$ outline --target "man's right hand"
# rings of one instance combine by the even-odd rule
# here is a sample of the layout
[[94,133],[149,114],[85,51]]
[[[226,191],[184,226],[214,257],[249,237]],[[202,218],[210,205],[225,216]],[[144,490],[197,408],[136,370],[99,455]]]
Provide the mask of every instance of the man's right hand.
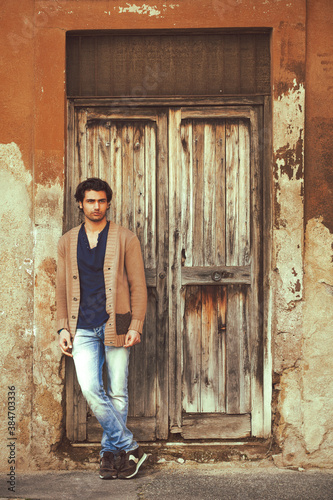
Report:
[[72,345],[70,333],[65,329],[62,329],[59,335],[59,345],[61,350],[64,354],[68,356],[73,357],[72,352]]

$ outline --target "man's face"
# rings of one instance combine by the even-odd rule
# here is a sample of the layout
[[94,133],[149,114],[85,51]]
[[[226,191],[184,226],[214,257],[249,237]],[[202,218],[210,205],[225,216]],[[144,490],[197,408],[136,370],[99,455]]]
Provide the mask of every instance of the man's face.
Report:
[[109,207],[109,203],[107,201],[106,191],[100,191],[88,190],[90,191],[85,191],[85,195],[82,204],[80,201],[79,205],[83,212],[86,218],[94,222],[98,222],[104,219],[106,215],[106,212]]

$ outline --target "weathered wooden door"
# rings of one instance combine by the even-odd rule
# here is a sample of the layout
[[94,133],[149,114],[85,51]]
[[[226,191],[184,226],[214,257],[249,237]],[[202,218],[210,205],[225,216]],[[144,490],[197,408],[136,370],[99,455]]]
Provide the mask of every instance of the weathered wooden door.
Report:
[[[167,270],[168,242],[167,215],[168,211],[167,150],[167,114],[164,110],[146,108],[140,109],[113,109],[94,107],[70,107],[70,122],[72,129],[69,133],[71,143],[68,147],[73,151],[72,164],[74,168],[68,172],[68,197],[78,183],[88,177],[100,177],[109,182],[114,192],[110,218],[135,232],[140,240],[145,267],[148,290],[148,305],[146,319],[141,343],[131,350],[129,384],[129,425],[138,440],[151,440],[168,437],[167,391],[167,339],[168,307],[165,275]],[[101,430],[95,418],[90,414],[77,383],[72,363],[68,362],[67,373],[67,434],[70,439],[94,441],[100,439]],[[79,223],[79,214],[74,202],[69,198],[67,205],[68,228]]]
[[[79,181],[90,176],[99,176],[109,181],[114,191],[111,218],[136,232],[141,242],[145,263],[149,297],[143,342],[131,352],[129,395],[130,399],[129,424],[139,440],[166,439],[169,432],[181,433],[184,438],[234,438],[263,435],[262,362],[262,328],[259,311],[261,269],[260,260],[261,175],[258,142],[258,111],[254,106],[227,107],[139,108],[84,107],[70,106],[69,163],[75,167],[68,172],[68,198]],[[72,367],[68,362],[67,391],[67,434],[71,440],[97,440],[100,433],[88,411],[76,382]],[[68,228],[78,222],[73,202],[67,198]]]
[[258,114],[252,108],[189,107],[171,110],[169,122],[169,149],[170,221],[169,246],[170,292],[169,325],[170,351],[170,404],[171,432],[180,432],[184,438],[235,438],[262,434],[263,430],[261,369],[263,364],[260,358],[262,334],[259,313],[259,301],[261,208],[258,136]]

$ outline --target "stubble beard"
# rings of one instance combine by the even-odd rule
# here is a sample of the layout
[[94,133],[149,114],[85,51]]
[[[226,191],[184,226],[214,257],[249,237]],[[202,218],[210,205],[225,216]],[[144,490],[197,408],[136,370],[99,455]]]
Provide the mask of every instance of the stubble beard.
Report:
[[106,216],[106,213],[98,215],[93,215],[84,213],[85,217],[89,220],[93,222],[99,222],[103,220]]

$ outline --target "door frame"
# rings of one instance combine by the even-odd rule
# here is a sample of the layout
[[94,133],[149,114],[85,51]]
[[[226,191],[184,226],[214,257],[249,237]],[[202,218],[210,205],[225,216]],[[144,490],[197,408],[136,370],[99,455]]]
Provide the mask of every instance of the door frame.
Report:
[[[272,363],[271,340],[272,305],[272,207],[273,179],[272,128],[271,97],[265,96],[258,96],[238,97],[229,97],[207,98],[138,98],[82,98],[68,99],[67,114],[66,166],[74,164],[74,149],[69,145],[74,133],[74,114],[75,107],[104,107],[121,108],[126,118],[126,108],[130,112],[131,108],[144,107],[183,107],[222,106],[239,108],[244,107],[255,109],[258,119],[259,161],[262,178],[262,264],[262,295],[259,301],[259,309],[260,321],[262,325],[262,348],[260,353],[262,365],[256,376],[259,384],[262,385],[262,399],[256,415],[252,414],[251,423],[253,437],[267,438],[271,435],[272,415],[271,407],[272,397]],[[84,430],[75,429],[78,416],[83,410],[82,403],[75,401],[76,395],[71,391],[66,391],[66,428],[67,436],[71,441],[78,440],[84,440],[86,435]],[[179,407],[178,415],[169,429],[168,421],[169,412],[164,411],[168,405],[168,401],[164,400],[163,405],[164,422],[156,437],[160,439],[166,439],[169,431],[174,434],[182,431],[176,423],[179,419]],[[175,338],[169,335],[167,352],[175,350]],[[169,401],[175,400],[175,391],[170,391],[171,384],[166,392]],[[67,166],[65,170],[66,186],[66,193],[69,192],[70,182]],[[166,379],[172,380],[173,375],[168,362],[165,369],[169,372]],[[65,197],[64,209],[66,214],[70,210]],[[68,225],[64,216],[64,231],[68,230]],[[160,280],[167,287],[167,279]],[[178,364],[180,352],[177,354]],[[168,169],[168,160],[165,165]],[[73,406],[73,411],[68,410]]]

